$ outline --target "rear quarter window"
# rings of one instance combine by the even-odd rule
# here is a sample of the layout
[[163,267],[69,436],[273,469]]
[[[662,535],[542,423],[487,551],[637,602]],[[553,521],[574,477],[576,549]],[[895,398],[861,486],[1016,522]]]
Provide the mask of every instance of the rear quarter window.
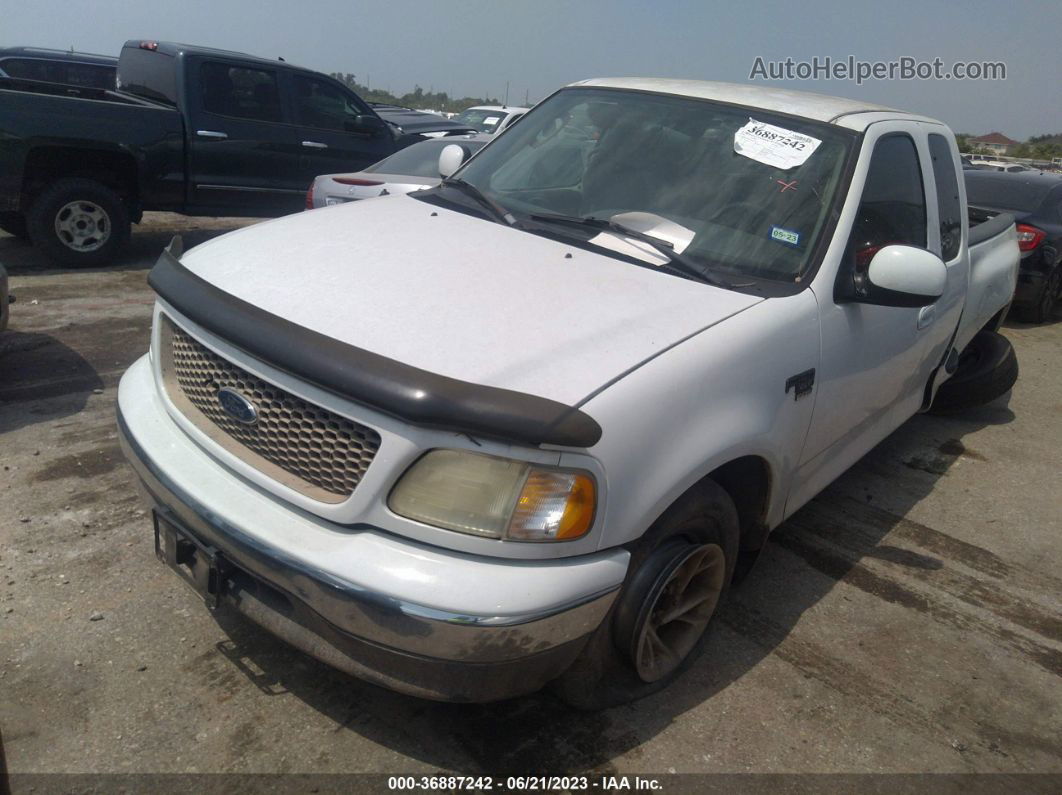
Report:
[[961,205],[956,171],[949,142],[943,135],[929,134],[928,139],[937,196],[941,246],[940,256],[946,262],[952,260],[958,254],[961,242]]

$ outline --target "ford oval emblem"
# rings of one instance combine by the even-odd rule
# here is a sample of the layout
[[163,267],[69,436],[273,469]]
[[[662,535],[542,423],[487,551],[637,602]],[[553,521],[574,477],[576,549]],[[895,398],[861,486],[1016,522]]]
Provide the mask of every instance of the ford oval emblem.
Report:
[[249,399],[239,392],[227,387],[223,387],[217,391],[217,398],[221,407],[230,417],[243,424],[252,425],[258,421],[258,411],[255,405]]

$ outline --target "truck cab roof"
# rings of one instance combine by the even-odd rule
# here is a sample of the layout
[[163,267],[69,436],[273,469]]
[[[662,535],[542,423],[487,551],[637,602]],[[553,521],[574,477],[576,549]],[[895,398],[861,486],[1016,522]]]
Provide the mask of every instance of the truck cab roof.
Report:
[[832,124],[861,132],[870,124],[883,118],[912,120],[940,124],[937,120],[869,102],[765,86],[683,79],[641,78],[597,78],[575,82],[571,86],[607,88],[670,94],[704,99],[802,117]]
[[281,58],[270,59],[241,52],[175,42],[144,39],[132,39],[125,42],[122,48],[142,49],[149,50],[173,57],[192,55],[235,58],[244,61],[276,67],[280,63],[289,68],[302,71],[314,71],[285,61]]

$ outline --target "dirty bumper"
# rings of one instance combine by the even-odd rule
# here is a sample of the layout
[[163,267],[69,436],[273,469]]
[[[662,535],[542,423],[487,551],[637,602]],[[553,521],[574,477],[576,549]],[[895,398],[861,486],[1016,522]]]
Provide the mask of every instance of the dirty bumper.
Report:
[[297,648],[342,671],[393,690],[436,700],[467,702],[493,701],[535,691],[567,669],[609,610],[618,591],[613,590],[538,616],[492,617],[458,615],[372,593],[295,561],[214,514],[165,476],[137,442],[119,410],[118,423],[120,443],[153,508],[157,554],[201,594],[212,609],[238,611]]

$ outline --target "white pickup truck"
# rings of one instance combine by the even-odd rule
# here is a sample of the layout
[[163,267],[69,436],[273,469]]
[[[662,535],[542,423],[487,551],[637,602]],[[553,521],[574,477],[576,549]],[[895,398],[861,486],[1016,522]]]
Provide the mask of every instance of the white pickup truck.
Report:
[[489,701],[532,691],[549,682],[573,704],[591,708],[630,700],[662,687],[693,661],[735,573],[763,547],[769,532],[917,411],[985,402],[1008,391],[1018,374],[1013,351],[996,329],[1012,298],[1019,258],[1014,225],[1005,215],[970,226],[954,135],[938,121],[855,101],[756,87],[677,80],[613,79],[582,82],[557,91],[433,189],[304,213],[231,232],[184,254],[175,240],[149,275],[158,297],[149,352],[121,380],[118,419],[124,449],[152,501],[157,554],[217,608],[236,609],[294,645],[347,672],[396,690],[440,700]]

